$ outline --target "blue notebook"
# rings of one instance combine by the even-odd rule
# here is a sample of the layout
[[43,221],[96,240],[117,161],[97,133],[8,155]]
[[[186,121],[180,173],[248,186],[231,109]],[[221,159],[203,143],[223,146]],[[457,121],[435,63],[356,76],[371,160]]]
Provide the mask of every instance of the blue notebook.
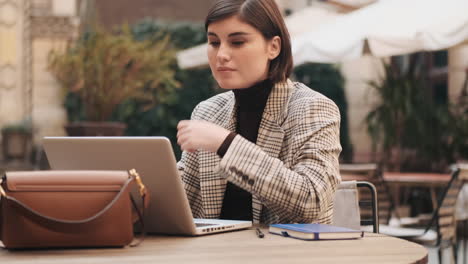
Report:
[[357,230],[329,225],[321,224],[272,224],[269,228],[270,233],[284,236],[306,240],[328,240],[351,239],[355,239],[360,238],[364,236],[364,232],[360,230]]

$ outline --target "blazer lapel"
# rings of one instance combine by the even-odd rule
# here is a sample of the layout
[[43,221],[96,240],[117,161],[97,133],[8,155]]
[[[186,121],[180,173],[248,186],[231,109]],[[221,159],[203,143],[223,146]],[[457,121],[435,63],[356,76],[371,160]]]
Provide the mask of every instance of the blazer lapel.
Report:
[[228,96],[230,97],[226,100],[226,104],[214,115],[208,119],[211,122],[229,130],[233,132],[235,132],[236,128],[236,117],[235,104],[235,100],[233,92],[229,92]]
[[284,134],[282,127],[282,125],[286,117],[288,104],[293,85],[291,81],[276,84],[271,93],[266,104],[259,128],[256,144],[271,156],[276,158],[279,157],[283,142]]
[[[273,88],[266,104],[259,128],[256,144],[263,150],[272,157],[277,158],[279,157],[281,150],[285,133],[281,126],[286,118],[290,94],[291,94],[293,88],[293,84],[289,79],[285,82],[276,84]],[[261,219],[262,204],[257,197],[253,196],[252,203],[254,223],[259,223]]]

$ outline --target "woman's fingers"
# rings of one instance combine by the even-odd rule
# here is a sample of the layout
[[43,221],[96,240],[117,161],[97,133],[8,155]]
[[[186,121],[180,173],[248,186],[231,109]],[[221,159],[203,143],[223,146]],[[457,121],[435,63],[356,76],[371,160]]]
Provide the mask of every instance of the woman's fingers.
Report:
[[186,133],[181,135],[180,134],[177,138],[179,139],[177,141],[179,145],[181,145],[186,142],[190,139],[190,136]]
[[177,134],[177,138],[181,137],[182,135],[186,134],[190,131],[189,126],[190,122],[188,120],[184,120],[179,122],[177,128],[178,129]]
[[200,149],[208,151],[214,152],[218,149],[222,142],[229,133],[229,131],[219,126],[212,123],[206,121],[194,120],[183,120],[178,123],[177,128],[177,143],[181,146],[182,150],[192,152]]
[[190,120],[180,120],[177,126],[178,131],[180,129],[182,129],[186,127],[190,124]]
[[183,129],[179,131],[177,135],[177,142],[183,151],[193,152],[197,149],[195,140],[197,139],[192,135],[194,134],[187,130],[189,129]]
[[177,136],[177,142],[180,146],[183,151],[192,152],[196,151],[196,148],[194,148],[193,135],[192,130],[190,127],[192,122],[189,120],[183,120],[178,123],[177,128],[178,129]]
[[178,142],[180,146],[183,151],[193,152],[197,149],[193,146],[193,143],[189,140],[185,140],[183,139],[179,142]]
[[186,129],[180,129],[182,130],[178,130],[177,134],[177,138],[179,138],[183,136],[184,135],[185,135],[189,133]]

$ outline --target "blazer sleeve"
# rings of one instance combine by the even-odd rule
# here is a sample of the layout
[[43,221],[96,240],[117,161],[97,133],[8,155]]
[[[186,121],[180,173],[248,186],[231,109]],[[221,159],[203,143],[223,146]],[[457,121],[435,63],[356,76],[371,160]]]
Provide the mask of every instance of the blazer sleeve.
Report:
[[281,160],[270,156],[259,147],[239,135],[235,137],[228,150],[220,162],[219,169],[226,179],[255,195],[261,202],[282,219],[287,219],[291,222],[317,222],[324,212],[331,208],[336,188],[340,181],[338,158],[341,149],[339,135],[340,116],[339,111],[335,104],[327,98],[320,97],[300,111],[299,121],[291,130],[290,140],[291,148],[296,151],[287,155],[292,155],[292,165],[287,167]]
[[[180,160],[177,165],[184,187],[192,212],[195,217],[199,217],[202,213],[202,204],[200,191],[199,168],[198,155],[198,151],[190,153],[190,152],[183,151]],[[191,119],[199,119],[198,115],[199,103],[192,112]]]

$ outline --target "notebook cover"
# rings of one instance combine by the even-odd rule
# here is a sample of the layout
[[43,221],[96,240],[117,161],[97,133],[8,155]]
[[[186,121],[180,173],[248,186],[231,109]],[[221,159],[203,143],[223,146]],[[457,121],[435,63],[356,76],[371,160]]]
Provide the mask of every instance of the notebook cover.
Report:
[[279,235],[307,240],[345,239],[354,239],[359,238],[364,236],[364,232],[360,230],[356,230],[348,228],[334,226],[330,225],[320,224],[274,224],[270,226],[269,232],[275,234]]

